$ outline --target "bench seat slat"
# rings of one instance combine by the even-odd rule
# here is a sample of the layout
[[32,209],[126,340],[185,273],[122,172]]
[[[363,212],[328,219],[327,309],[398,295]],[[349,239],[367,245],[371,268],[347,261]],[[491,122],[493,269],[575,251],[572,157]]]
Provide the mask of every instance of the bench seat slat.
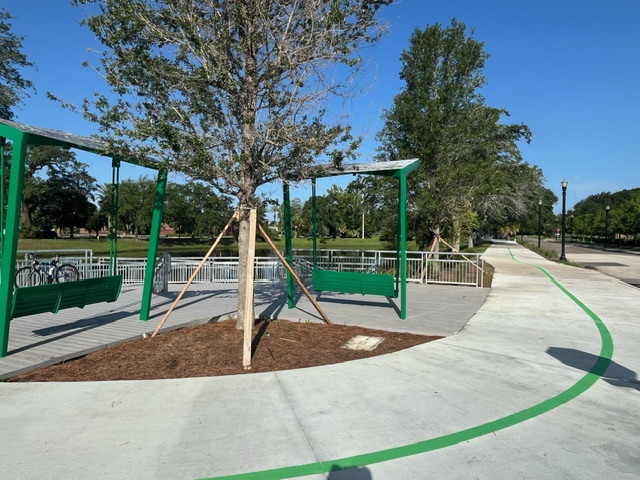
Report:
[[41,285],[32,287],[14,288],[12,312],[11,318],[14,318],[48,312],[56,313],[60,310],[75,307],[83,308],[87,305],[96,303],[116,301],[120,294],[122,283],[122,275],[117,275],[57,284]]
[[394,281],[394,276],[389,274],[377,274],[354,272],[343,272],[327,270],[321,270],[315,269],[312,274],[313,286],[316,291],[329,291],[343,293],[355,293],[388,296],[386,297],[396,297]]

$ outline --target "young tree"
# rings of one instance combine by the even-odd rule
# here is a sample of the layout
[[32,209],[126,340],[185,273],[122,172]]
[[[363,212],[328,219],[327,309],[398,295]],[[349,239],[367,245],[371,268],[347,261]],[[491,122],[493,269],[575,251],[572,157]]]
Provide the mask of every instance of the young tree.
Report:
[[[505,174],[495,175],[511,166],[520,164],[521,158],[516,142],[522,139],[530,140],[530,130],[524,125],[507,125],[498,123],[502,115],[508,115],[507,111],[486,106],[479,90],[487,83],[482,71],[488,55],[482,43],[467,35],[465,25],[454,19],[448,29],[437,24],[424,30],[416,29],[410,39],[410,46],[401,56],[402,66],[400,77],[406,83],[403,89],[394,99],[394,104],[385,114],[385,125],[378,138],[382,141],[381,154],[391,158],[422,158],[421,168],[409,177],[409,201],[416,219],[414,232],[420,246],[424,248],[432,238],[438,239],[441,234],[451,233],[455,243],[459,243],[460,234],[478,221],[475,209],[482,199],[505,189],[507,185]],[[494,195],[494,201],[507,200],[507,195]],[[519,180],[518,176],[509,175],[509,180]]]
[[329,97],[353,93],[353,75],[362,63],[361,48],[377,40],[382,32],[375,19],[376,11],[391,0],[174,0],[74,0],[74,5],[98,3],[101,11],[85,22],[105,46],[102,56],[102,73],[115,96],[100,95],[85,104],[85,116],[97,123],[113,148],[123,156],[153,155],[166,161],[169,168],[210,183],[224,193],[237,197],[241,213],[239,242],[240,268],[238,310],[238,327],[242,328],[246,302],[253,302],[253,298],[245,298],[249,249],[249,209],[257,208],[256,188],[277,179],[284,180],[293,170],[302,178],[322,154],[339,164],[353,145],[349,128],[337,119],[327,118],[326,108]]
[[14,116],[13,108],[21,103],[23,97],[28,96],[28,91],[33,89],[33,85],[31,81],[27,80],[22,76],[21,69],[27,67],[32,67],[33,65],[22,52],[22,42],[25,37],[20,37],[12,33],[10,20],[13,18],[4,8],[0,8],[0,118],[8,119],[12,119]]

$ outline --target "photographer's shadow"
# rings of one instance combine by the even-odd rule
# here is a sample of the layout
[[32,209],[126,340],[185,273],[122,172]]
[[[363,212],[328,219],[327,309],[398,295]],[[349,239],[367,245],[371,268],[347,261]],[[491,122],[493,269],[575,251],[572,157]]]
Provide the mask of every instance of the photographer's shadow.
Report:
[[372,475],[370,470],[366,467],[357,467],[353,468],[343,469],[337,465],[333,465],[331,469],[327,478],[330,480],[372,480]]

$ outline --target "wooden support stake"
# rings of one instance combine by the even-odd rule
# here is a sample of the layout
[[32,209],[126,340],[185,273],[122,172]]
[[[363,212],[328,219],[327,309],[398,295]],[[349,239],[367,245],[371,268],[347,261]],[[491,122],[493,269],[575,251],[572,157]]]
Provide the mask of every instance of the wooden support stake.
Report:
[[459,254],[466,260],[474,266],[484,274],[485,273],[483,269],[479,266],[478,266],[476,262],[473,261],[468,258],[463,254],[447,243],[444,239],[440,238],[440,242],[441,241],[455,252]]
[[425,282],[426,284],[426,279],[428,267],[428,261],[429,259],[432,255],[436,245],[438,237],[434,237],[428,249],[428,253],[426,257],[426,262],[422,267],[422,271],[420,277],[420,281],[421,283]]
[[332,326],[332,323],[323,311],[317,302],[313,299],[311,295],[297,275],[293,269],[286,260],[281,254],[268,235],[261,225],[258,225],[259,230],[267,242],[276,254],[285,267],[308,298],[322,317],[325,323]]
[[243,363],[244,370],[251,369],[251,351],[252,335],[254,320],[254,272],[255,250],[256,237],[257,209],[252,207],[249,211],[249,245],[247,259],[247,280],[245,288],[245,300],[244,318]]
[[186,291],[189,287],[204,264],[218,244],[232,223],[234,219],[238,218],[238,213],[237,210],[223,229],[215,241],[190,278],[163,318],[150,337],[154,337],[162,327]]

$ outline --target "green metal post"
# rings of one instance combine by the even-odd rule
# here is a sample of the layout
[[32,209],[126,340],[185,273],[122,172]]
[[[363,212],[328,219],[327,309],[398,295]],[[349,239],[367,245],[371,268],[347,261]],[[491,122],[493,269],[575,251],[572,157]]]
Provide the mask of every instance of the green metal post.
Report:
[[407,176],[406,172],[401,171],[399,177],[399,203],[398,213],[399,233],[400,265],[400,301],[401,305],[400,310],[400,319],[406,319],[406,264],[407,260],[406,251],[406,202],[407,198],[406,190]]
[[[284,209],[284,219],[285,241],[285,257],[289,265],[293,266],[292,239],[291,219],[290,198],[290,189],[288,184],[284,183],[283,189]],[[295,307],[295,301],[294,281],[292,276],[287,270],[287,300],[288,308],[291,309]]]
[[149,319],[156,263],[161,226],[162,226],[162,215],[165,201],[167,181],[168,175],[166,170],[159,170],[158,175],[155,196],[154,208],[152,218],[152,222],[150,234],[149,245],[144,281],[143,292],[140,314],[140,319],[145,321]]
[[109,242],[110,240],[110,256],[109,275],[115,275],[117,270],[117,248],[118,226],[118,215],[119,193],[119,176],[120,160],[114,158],[112,161],[112,175],[111,198],[110,227]]
[[4,242],[4,237],[5,233],[4,224],[5,200],[5,152],[6,140],[4,137],[0,137],[0,259],[1,261],[2,250],[2,246]]
[[23,190],[25,161],[29,135],[22,133],[13,141],[12,160],[10,174],[10,183],[8,195],[6,222],[2,247],[2,260],[0,270],[0,305],[4,305],[0,309],[0,358],[7,355],[14,285],[15,267]]
[[316,181],[315,177],[312,181],[312,232],[313,264],[313,269],[316,270],[317,268],[317,223],[316,200]]

